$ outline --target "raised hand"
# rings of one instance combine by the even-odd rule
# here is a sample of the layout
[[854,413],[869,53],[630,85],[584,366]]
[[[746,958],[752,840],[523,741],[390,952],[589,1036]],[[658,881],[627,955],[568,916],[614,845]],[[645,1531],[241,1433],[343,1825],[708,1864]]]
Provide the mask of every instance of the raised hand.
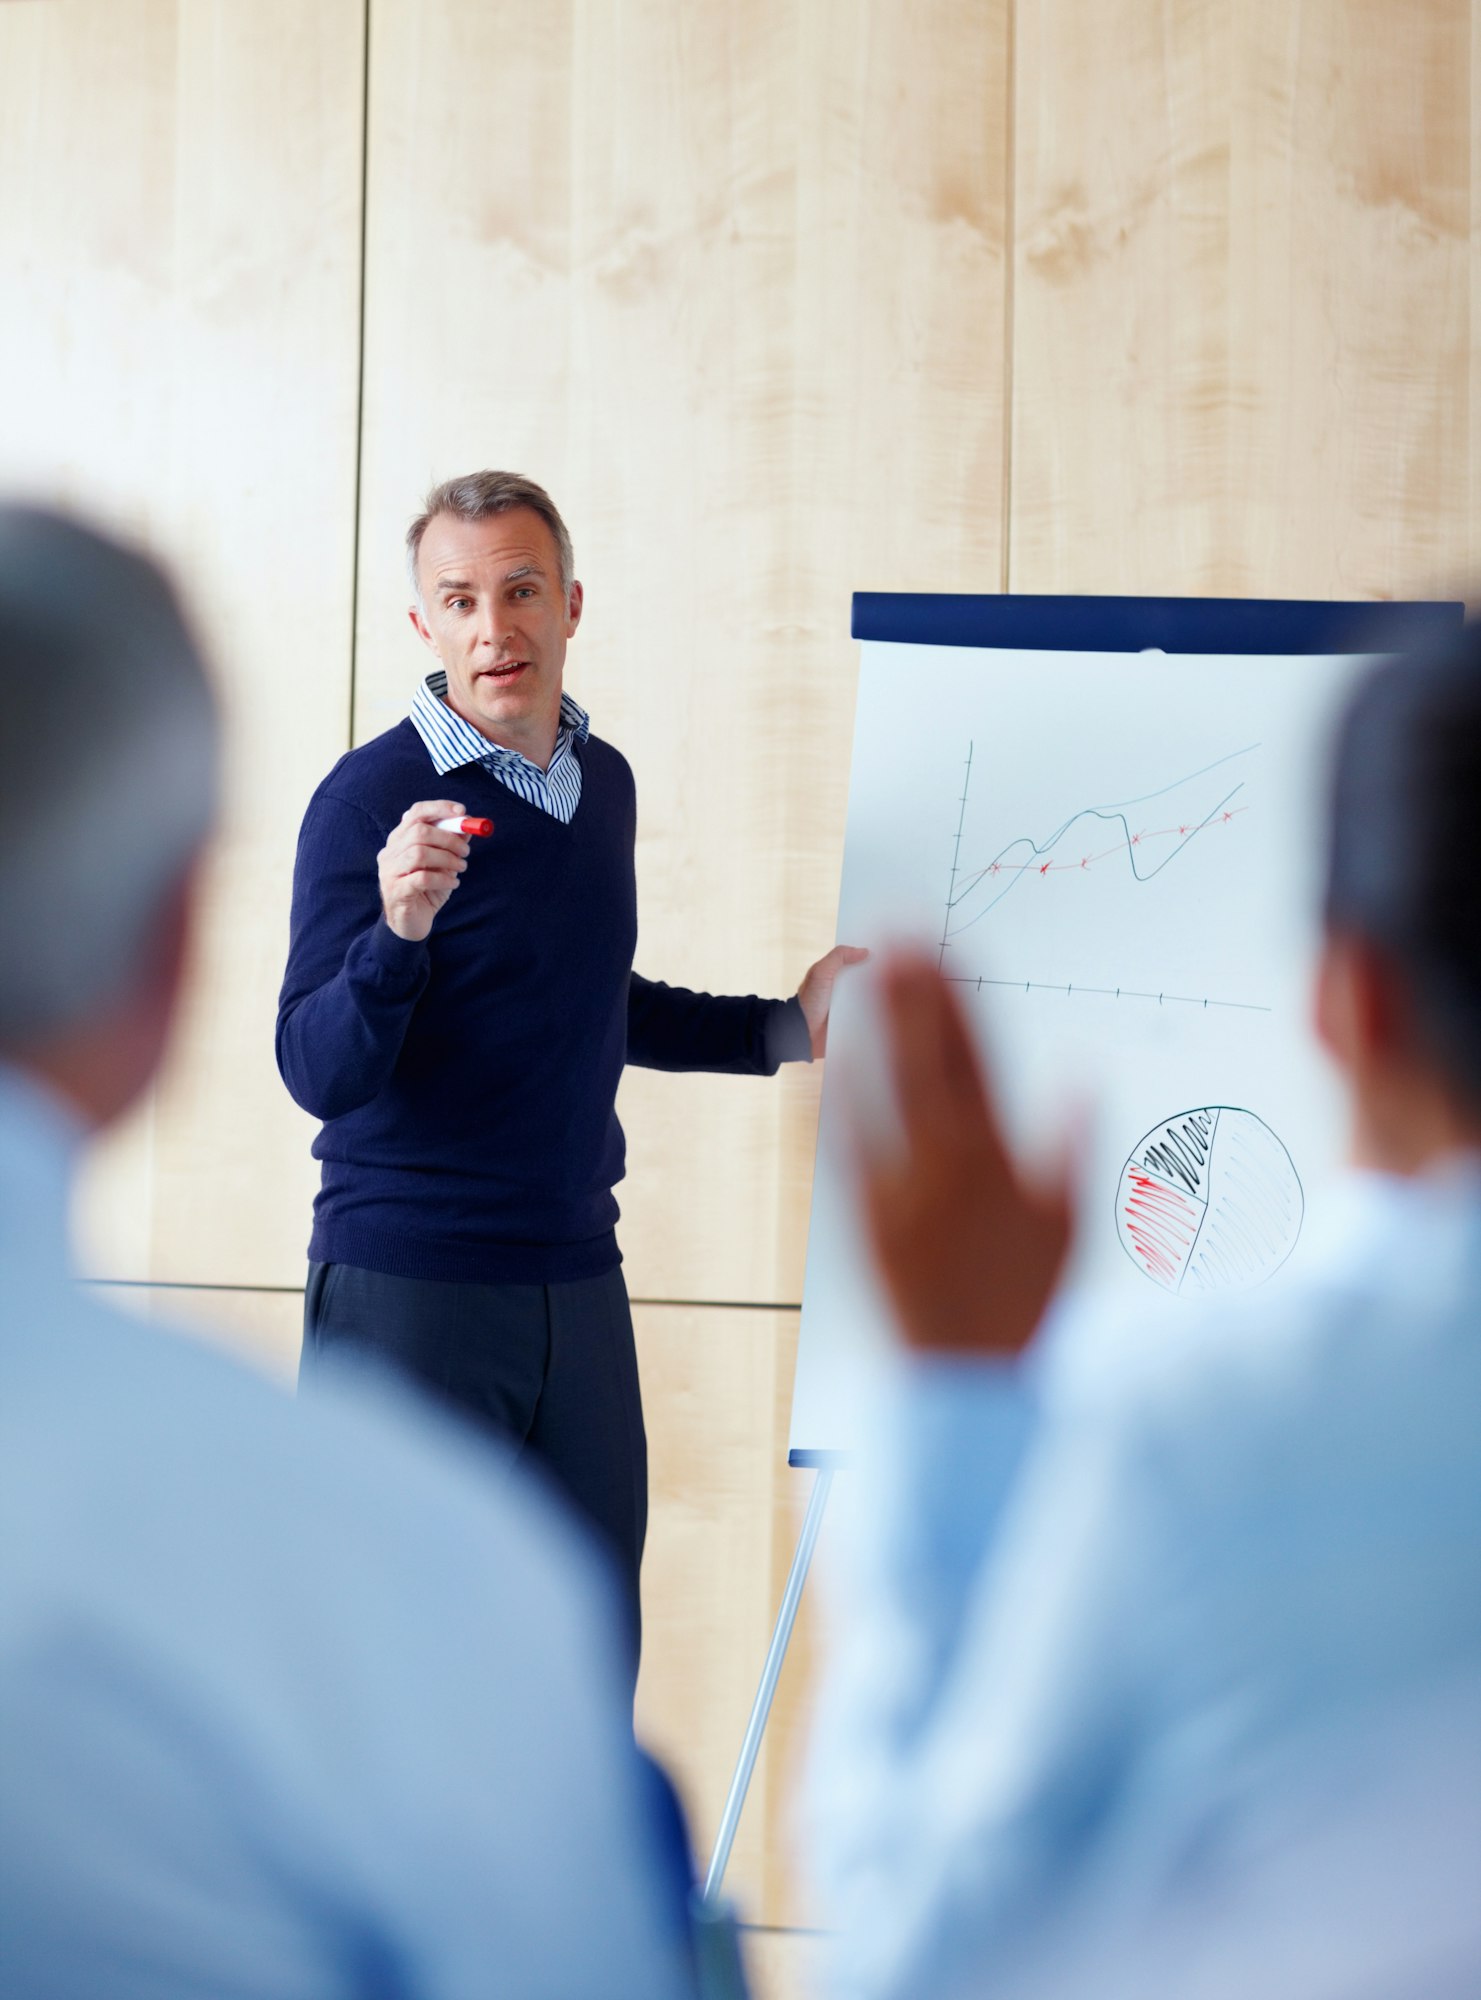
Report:
[[471,840],[464,834],[435,826],[439,819],[462,818],[466,808],[450,800],[421,801],[410,806],[376,858],[384,916],[390,929],[409,942],[426,939],[437,915],[451,895],[467,863]]
[[1039,1324],[1062,1270],[1072,1234],[1072,1208],[1067,1174],[1054,1186],[1038,1186],[1020,1172],[1009,1154],[958,999],[929,958],[903,953],[892,957],[880,973],[881,1009],[900,1130],[890,1139],[856,1121],[860,1196],[872,1249],[906,1344],[916,1349],[1011,1356],[1023,1350]]

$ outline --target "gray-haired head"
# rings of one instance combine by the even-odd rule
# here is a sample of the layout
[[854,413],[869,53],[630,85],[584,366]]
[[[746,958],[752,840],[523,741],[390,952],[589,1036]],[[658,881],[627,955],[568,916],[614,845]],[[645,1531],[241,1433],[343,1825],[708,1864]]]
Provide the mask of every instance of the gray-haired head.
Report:
[[179,883],[210,827],[217,797],[218,720],[200,658],[170,585],[153,562],[76,523],[37,508],[0,504],[0,937],[0,1047],[15,1051],[92,1018],[123,992],[139,969],[168,895]]
[[574,582],[574,558],[570,537],[562,517],[547,492],[534,481],[514,472],[486,470],[452,478],[432,488],[406,534],[408,571],[417,606],[426,614],[419,571],[419,552],[427,527],[439,515],[451,515],[472,523],[527,507],[548,526],[556,547],[562,591],[568,595]]

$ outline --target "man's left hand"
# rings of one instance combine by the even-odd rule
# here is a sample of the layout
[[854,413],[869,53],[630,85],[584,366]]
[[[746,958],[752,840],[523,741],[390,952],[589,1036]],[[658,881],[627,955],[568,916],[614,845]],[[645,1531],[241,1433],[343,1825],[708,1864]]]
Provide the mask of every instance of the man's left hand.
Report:
[[866,949],[839,944],[808,970],[797,994],[810,1032],[813,1060],[823,1057],[826,1051],[828,1025],[834,987],[840,973],[846,968],[864,962],[870,956]]

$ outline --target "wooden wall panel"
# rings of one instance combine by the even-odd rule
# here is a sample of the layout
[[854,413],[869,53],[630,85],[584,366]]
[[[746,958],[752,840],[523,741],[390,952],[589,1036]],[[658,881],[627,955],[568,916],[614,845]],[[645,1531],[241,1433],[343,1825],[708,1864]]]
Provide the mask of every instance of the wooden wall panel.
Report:
[[[695,986],[786,993],[833,939],[856,655],[847,628],[854,587],[995,588],[1000,574],[1006,0],[975,9],[929,0],[908,10],[856,0],[576,0],[531,11],[509,0],[378,0],[372,15],[365,440],[356,733],[366,737],[403,715],[424,656],[406,627],[400,536],[431,479],[489,463],[518,467],[546,482],[570,519],[587,613],[569,661],[570,684],[637,771],[643,970]],[[635,1171],[624,1193],[629,1278],[638,1296],[766,1301],[798,1299],[817,1084],[631,1075],[623,1092]]]
[[[686,1800],[701,1867],[708,1859],[755,1692],[812,1475],[786,1469],[785,1436],[797,1327],[796,1312],[652,1306],[634,1310],[650,1449],[651,1510],[643,1583],[645,1634],[637,1710],[639,1734],[672,1771]],[[733,1853],[726,1889],[750,1920],[774,1924],[798,1922],[798,1902],[789,1867],[789,1816],[800,1765],[802,1712],[810,1673],[811,1601],[806,1599]]]
[[1017,5],[1011,583],[1016,591],[1107,591],[1361,597],[1411,593],[1451,581],[1474,556],[1471,372],[1480,329],[1472,318],[1471,149],[1481,111],[1473,93],[1471,0],[1246,0],[1112,0],[1090,9],[1072,0],[1023,0]]
[[85,1223],[92,1267],[104,1276],[246,1283],[301,1282],[312,1186],[308,1124],[276,1078],[271,1040],[296,826],[311,785],[348,740],[357,394],[361,151],[362,0],[53,0],[53,4],[0,7],[0,366],[9,387],[0,438],[0,485],[84,509],[142,539],[176,571],[216,665],[228,715],[227,813],[204,895],[204,933],[191,1000],[170,1072],[150,1105],[110,1143],[93,1176]]

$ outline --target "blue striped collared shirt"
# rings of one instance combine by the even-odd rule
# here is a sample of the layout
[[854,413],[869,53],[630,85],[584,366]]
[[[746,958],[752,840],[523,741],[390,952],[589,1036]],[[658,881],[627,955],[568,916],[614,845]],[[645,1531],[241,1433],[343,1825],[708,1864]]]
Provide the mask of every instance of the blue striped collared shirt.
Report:
[[478,763],[518,796],[569,825],[582,797],[582,768],[575,746],[589,737],[589,716],[568,694],[562,693],[555,750],[545,772],[517,751],[492,743],[446,703],[447,675],[440,668],[428,674],[416,690],[409,715],[440,777],[471,763]]

